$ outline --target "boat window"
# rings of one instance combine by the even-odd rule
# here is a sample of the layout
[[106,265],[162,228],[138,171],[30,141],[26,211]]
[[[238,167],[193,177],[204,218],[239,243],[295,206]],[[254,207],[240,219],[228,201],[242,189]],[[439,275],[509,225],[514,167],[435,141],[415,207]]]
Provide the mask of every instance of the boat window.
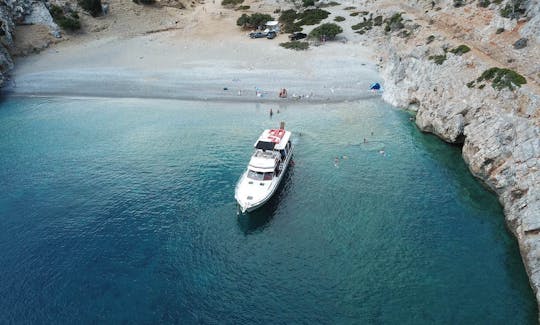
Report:
[[249,170],[248,173],[248,178],[258,181],[263,181],[272,180],[273,176],[273,173],[271,172],[266,172],[266,173]]
[[257,172],[250,170],[248,172],[248,178],[255,180],[262,180],[263,178],[263,174],[265,174],[261,172]]

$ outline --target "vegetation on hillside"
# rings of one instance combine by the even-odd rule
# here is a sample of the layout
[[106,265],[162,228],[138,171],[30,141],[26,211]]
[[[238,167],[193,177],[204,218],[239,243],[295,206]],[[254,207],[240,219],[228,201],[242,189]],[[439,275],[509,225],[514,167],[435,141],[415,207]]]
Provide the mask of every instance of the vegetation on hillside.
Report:
[[403,23],[402,13],[396,13],[389,18],[385,20],[386,25],[385,26],[385,32],[390,32],[394,31],[399,30],[405,27]]
[[469,82],[467,85],[470,88],[474,87],[476,83],[480,89],[483,81],[490,81],[493,88],[497,90],[501,90],[506,88],[510,90],[514,90],[522,85],[527,83],[526,78],[514,71],[509,69],[503,68],[494,67],[485,71],[474,81]]
[[517,19],[521,16],[525,14],[525,7],[523,2],[525,2],[522,0],[511,0],[501,9],[500,10],[500,14],[501,16],[506,18]]
[[457,55],[461,55],[466,53],[470,51],[470,48],[466,45],[463,44],[449,51],[452,53]]
[[51,5],[49,11],[54,21],[63,29],[68,31],[72,31],[79,30],[81,27],[78,14],[74,11],[66,14],[62,8],[56,5]]
[[243,0],[222,0],[221,5],[225,7],[230,7],[228,8],[234,7],[243,3],[245,1]]
[[435,64],[442,65],[447,58],[445,53],[444,55],[433,55],[428,57],[428,59],[434,61]]
[[90,13],[93,17],[97,17],[103,13],[102,8],[101,0],[79,0],[79,5],[86,11]]

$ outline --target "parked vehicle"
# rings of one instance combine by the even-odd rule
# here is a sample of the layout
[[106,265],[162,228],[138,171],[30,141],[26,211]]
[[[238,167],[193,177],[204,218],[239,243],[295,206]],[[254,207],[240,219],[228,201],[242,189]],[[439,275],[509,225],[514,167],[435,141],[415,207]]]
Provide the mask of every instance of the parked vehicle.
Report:
[[259,31],[255,32],[253,32],[249,34],[249,37],[252,38],[262,38],[267,37],[267,33]]
[[289,35],[289,38],[291,41],[303,39],[307,37],[307,34],[300,32],[294,32],[293,34]]
[[278,34],[274,31],[269,31],[271,32],[268,32],[266,37],[268,38],[266,39],[272,39],[276,37],[277,35]]

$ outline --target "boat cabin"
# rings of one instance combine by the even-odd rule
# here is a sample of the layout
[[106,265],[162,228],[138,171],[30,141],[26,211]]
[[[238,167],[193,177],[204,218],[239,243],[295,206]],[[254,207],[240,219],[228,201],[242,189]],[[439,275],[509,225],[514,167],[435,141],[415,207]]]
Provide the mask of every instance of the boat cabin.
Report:
[[290,139],[291,133],[282,129],[271,129],[264,131],[255,144],[256,151],[253,154],[248,167],[248,177],[257,181],[270,180],[275,176],[278,176],[283,168],[283,163],[285,160],[291,147]]

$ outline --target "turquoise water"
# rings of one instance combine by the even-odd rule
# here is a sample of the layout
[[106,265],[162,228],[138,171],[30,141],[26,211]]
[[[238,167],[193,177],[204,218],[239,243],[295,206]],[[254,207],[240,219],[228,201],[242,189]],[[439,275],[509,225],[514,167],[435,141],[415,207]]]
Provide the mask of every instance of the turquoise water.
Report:
[[[305,323],[345,324],[350,323],[455,323],[515,324],[536,323],[536,305],[516,244],[505,227],[502,211],[495,197],[470,176],[456,148],[419,132],[409,120],[409,115],[375,100],[329,105],[285,105],[270,120],[268,108],[279,109],[275,105],[112,99],[37,99],[12,98],[0,103],[0,323]],[[237,216],[233,187],[248,162],[254,141],[263,129],[276,126],[282,119],[296,135],[294,163],[281,190],[268,205],[248,216]]]

